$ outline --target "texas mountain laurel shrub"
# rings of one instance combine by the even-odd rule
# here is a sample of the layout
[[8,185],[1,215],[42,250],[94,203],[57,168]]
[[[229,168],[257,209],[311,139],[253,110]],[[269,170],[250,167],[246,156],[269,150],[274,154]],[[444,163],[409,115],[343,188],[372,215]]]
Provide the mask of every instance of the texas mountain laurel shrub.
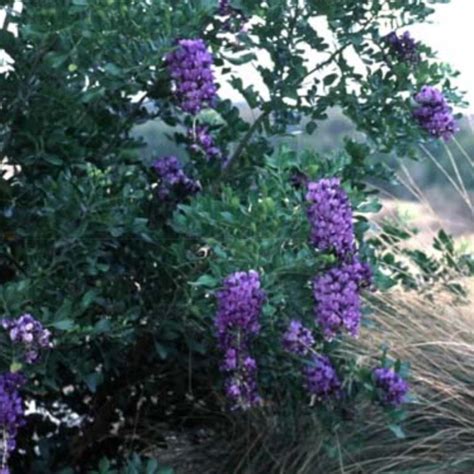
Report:
[[[385,408],[395,424],[401,419],[399,404],[407,398],[404,365],[384,356],[367,367],[340,355],[339,341],[356,335],[366,320],[360,292],[386,288],[398,282],[403,272],[366,241],[369,224],[364,214],[379,209],[376,194],[366,184],[371,179],[392,179],[383,162],[370,161],[374,151],[393,152],[402,159],[415,156],[415,144],[428,140],[447,139],[457,130],[451,106],[462,103],[447,65],[436,62],[430,48],[405,33],[405,27],[428,18],[436,1],[316,0],[229,1],[195,0],[44,0],[19,3],[0,1],[6,16],[0,35],[0,47],[8,58],[0,76],[0,129],[2,168],[0,187],[0,302],[5,323],[1,338],[0,416],[3,472],[88,472],[102,456],[116,459],[142,447],[139,440],[123,442],[139,416],[171,423],[204,410],[263,410],[270,406],[301,406],[321,416],[329,425],[357,408],[358,400],[367,397]],[[273,148],[274,139],[300,123],[311,134],[332,107],[339,107],[366,137],[364,144],[348,140],[344,149],[331,156]],[[153,120],[174,130],[173,140],[182,152],[174,157],[158,146],[151,160],[140,159],[141,141],[132,133],[137,125]],[[220,85],[225,80],[256,114],[250,124],[231,101],[220,97]],[[12,358],[10,347],[25,350],[23,359]],[[24,417],[25,404],[34,401],[36,408]]]

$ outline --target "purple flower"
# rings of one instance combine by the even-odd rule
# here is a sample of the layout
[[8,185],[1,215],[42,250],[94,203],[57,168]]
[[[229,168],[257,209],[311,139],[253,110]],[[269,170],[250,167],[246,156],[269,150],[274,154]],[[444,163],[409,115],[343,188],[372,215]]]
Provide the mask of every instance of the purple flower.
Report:
[[314,355],[308,366],[304,368],[304,373],[306,381],[306,386],[309,392],[318,399],[327,399],[334,396],[339,396],[341,387],[341,383],[333,365],[327,356],[319,355]]
[[155,160],[152,165],[160,179],[160,182],[158,188],[158,195],[161,200],[165,200],[170,199],[171,195],[174,194],[182,198],[196,193],[201,190],[200,183],[186,176],[181,163],[175,156],[168,156]]
[[217,89],[212,70],[213,58],[206,45],[202,39],[183,39],[178,41],[177,47],[167,55],[166,60],[169,72],[173,81],[174,87],[174,95],[178,105],[182,110],[193,115],[199,113],[202,109],[213,105],[216,99],[216,93]]
[[371,284],[371,272],[368,265],[355,259],[350,263],[344,263],[338,267],[334,267],[325,273],[316,277],[313,281],[313,294],[315,302],[315,315],[316,321],[322,329],[324,337],[328,340],[332,339],[342,330],[346,330],[351,336],[356,336],[359,330],[361,315],[360,289]]
[[431,86],[424,86],[415,96],[415,100],[419,105],[414,109],[413,114],[414,118],[418,121],[419,125],[434,137],[449,140],[458,129],[455,119],[452,112],[452,108],[448,105],[443,93],[437,89]]
[[285,350],[293,354],[304,356],[308,354],[315,341],[311,330],[305,327],[300,321],[292,320],[289,325],[287,330],[284,335],[282,343]]
[[248,272],[237,272],[230,275],[224,280],[223,289],[217,293],[218,307],[216,319],[216,326],[218,334],[220,347],[224,350],[227,349],[227,343],[230,335],[231,337],[236,330],[241,330],[247,335],[257,335],[260,329],[259,317],[265,297],[264,293],[261,289],[259,274],[255,271],[251,270]]
[[331,178],[309,183],[306,198],[311,204],[307,212],[308,217],[311,227],[311,234],[310,239],[312,244],[318,249],[323,251],[332,250],[340,257],[344,257],[355,252],[355,239],[353,227],[352,207],[349,199],[346,193],[341,186],[340,179],[336,178]]
[[306,188],[307,188],[309,180],[308,176],[304,173],[300,171],[296,171],[291,175],[290,179],[290,183],[295,189]]
[[220,0],[219,2],[218,15],[224,18],[223,23],[223,30],[229,32],[234,32],[243,31],[245,27],[245,23],[247,23],[248,19],[240,10],[232,6],[230,0]]
[[239,369],[232,373],[226,381],[225,386],[226,395],[233,409],[240,409],[245,410],[255,406],[261,403],[261,399],[258,393],[258,388],[256,382],[257,365],[254,359],[249,356],[245,356],[241,362]]
[[209,161],[211,160],[222,159],[222,153],[219,147],[217,147],[211,134],[210,134],[207,126],[198,125],[193,129],[188,129],[188,138],[191,143],[189,148],[191,152],[202,154]]
[[19,428],[25,424],[23,401],[18,390],[25,384],[25,379],[23,375],[18,373],[12,373],[8,372],[0,375],[0,432],[3,436],[0,437],[0,458],[3,462],[1,468],[8,472],[5,462],[16,447],[16,437]]
[[382,403],[387,405],[398,406],[404,402],[409,388],[407,382],[398,374],[393,369],[387,368],[376,368],[373,372],[376,388],[377,386]]
[[223,16],[227,16],[232,14],[233,9],[230,3],[230,0],[220,0],[219,3],[219,15]]
[[418,62],[420,58],[418,51],[418,47],[417,42],[413,39],[408,31],[405,31],[402,35],[398,35],[394,32],[391,32],[386,38],[389,45],[391,51],[396,57],[402,61],[413,64]]
[[260,399],[257,392],[256,377],[257,368],[255,360],[249,354],[250,339],[259,333],[260,327],[259,319],[265,295],[261,288],[259,274],[252,270],[248,272],[237,272],[230,275],[224,280],[223,289],[217,293],[217,311],[215,323],[219,346],[225,355],[220,369],[229,375],[225,385],[226,393],[234,409],[247,409],[259,403]]
[[238,351],[236,348],[230,347],[225,351],[225,354],[223,362],[221,366],[222,371],[233,371],[237,369],[238,368],[239,360],[239,356]]
[[38,360],[42,349],[47,349],[52,347],[50,331],[44,328],[40,322],[35,319],[31,314],[25,314],[14,320],[3,319],[1,322],[2,327],[8,331],[10,339],[13,343],[21,345],[24,350],[24,358],[27,363],[32,364]]

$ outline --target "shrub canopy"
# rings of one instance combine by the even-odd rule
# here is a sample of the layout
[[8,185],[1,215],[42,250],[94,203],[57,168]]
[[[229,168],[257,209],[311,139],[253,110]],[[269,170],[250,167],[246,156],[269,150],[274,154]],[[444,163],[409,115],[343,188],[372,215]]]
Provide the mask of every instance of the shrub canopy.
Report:
[[[234,0],[228,17],[220,16],[216,0],[33,0],[24,3],[19,13],[10,1],[0,1],[7,19],[0,33],[0,46],[12,59],[10,67],[0,75],[0,123],[1,153],[7,168],[0,182],[0,301],[3,313],[10,317],[32,312],[54,335],[54,347],[39,365],[24,370],[30,380],[26,397],[67,421],[58,426],[38,414],[31,416],[18,441],[27,454],[17,454],[13,461],[21,472],[64,472],[70,466],[91,467],[102,454],[116,456],[121,436],[107,436],[120,413],[128,420],[142,396],[146,398],[146,411],[168,420],[167,403],[181,415],[193,406],[184,395],[196,393],[215,407],[220,390],[219,357],[214,336],[215,292],[225,277],[235,271],[259,270],[267,296],[263,309],[262,334],[254,344],[262,367],[261,388],[274,399],[304,400],[306,394],[287,382],[289,377],[297,381],[299,373],[275,369],[286,365],[279,346],[282,331],[295,314],[312,321],[311,277],[337,262],[333,252],[316,252],[310,243],[303,191],[293,185],[298,174],[312,180],[339,176],[356,215],[354,227],[359,254],[373,265],[376,284],[384,289],[399,280],[415,286],[393,257],[365,241],[369,223],[363,214],[380,208],[367,183],[370,179],[391,179],[384,163],[369,161],[373,151],[395,152],[402,159],[415,153],[415,144],[431,138],[413,119],[413,95],[426,85],[437,86],[452,104],[462,101],[450,79],[455,75],[447,65],[437,63],[429,46],[418,44],[419,60],[406,62],[392,51],[385,35],[428,18],[435,2],[396,0],[273,0],[269,2]],[[228,81],[256,114],[250,124],[230,100],[219,100],[195,116],[179,109],[166,57],[176,49],[176,40],[202,38],[211,52],[221,81]],[[158,177],[150,162],[140,156],[141,141],[133,132],[136,126],[152,120],[172,129],[172,139],[182,150],[185,173],[198,181],[201,190],[192,196],[161,200],[156,190]],[[302,122],[311,134],[332,107],[339,107],[366,137],[364,144],[347,140],[345,149],[325,157],[313,150],[300,153],[275,147],[273,138],[285,136],[291,127]],[[204,126],[226,159],[205,160],[201,151],[191,148],[184,127],[196,131],[196,126]],[[5,371],[11,364],[10,352],[0,349],[0,364]],[[40,432],[39,457],[34,453],[33,432]],[[67,418],[71,411],[81,418],[81,424]],[[7,347],[7,334],[2,334],[1,348]],[[449,236],[440,241],[449,252]],[[255,67],[251,81],[247,76],[250,65]],[[150,401],[158,393],[159,409]],[[393,228],[389,238],[401,238]],[[154,158],[164,157],[158,146]],[[364,372],[349,377],[370,377]]]

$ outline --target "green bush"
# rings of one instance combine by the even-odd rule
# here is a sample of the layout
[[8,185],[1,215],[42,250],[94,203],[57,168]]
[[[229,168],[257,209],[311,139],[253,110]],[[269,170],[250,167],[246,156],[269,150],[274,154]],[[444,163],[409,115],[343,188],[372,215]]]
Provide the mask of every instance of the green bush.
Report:
[[[188,400],[192,388],[216,408],[220,381],[213,331],[213,292],[228,273],[251,268],[261,269],[268,300],[264,309],[265,330],[258,344],[266,374],[261,386],[270,393],[276,384],[284,387],[284,374],[272,369],[281,361],[275,344],[291,311],[310,313],[311,302],[308,278],[335,260],[333,254],[316,253],[307,245],[307,225],[301,191],[295,191],[288,182],[295,170],[315,179],[339,175],[357,213],[356,231],[361,254],[377,268],[377,256],[363,238],[370,225],[361,213],[379,209],[366,183],[369,178],[389,179],[390,175],[382,163],[370,164],[368,159],[375,150],[413,155],[417,142],[429,139],[413,122],[411,96],[425,84],[438,85],[454,103],[462,101],[449,79],[453,75],[448,67],[434,62],[432,50],[421,44],[422,61],[416,66],[388,61],[383,32],[424,20],[433,10],[424,1],[389,1],[386,8],[378,1],[343,0],[338,2],[277,0],[271,2],[235,1],[250,20],[250,33],[225,33],[213,1],[42,0],[26,2],[19,14],[7,0],[0,3],[6,10],[8,24],[18,27],[18,34],[2,29],[0,45],[14,60],[11,70],[0,75],[2,156],[15,173],[1,177],[0,300],[4,314],[12,318],[29,311],[53,331],[55,344],[41,365],[24,369],[31,382],[25,396],[61,419],[72,411],[81,421],[55,424],[39,410],[31,416],[18,441],[25,453],[17,453],[11,461],[17,472],[87,472],[103,457],[120,456],[124,449],[133,450],[139,442],[124,447],[120,435],[110,435],[111,427],[119,421],[130,427],[143,397],[151,413],[153,396],[160,394],[158,417],[167,418],[167,403],[182,415],[195,406]],[[178,204],[162,202],[156,192],[157,177],[151,167],[151,157],[140,157],[141,142],[132,134],[135,126],[157,119],[170,130],[173,146],[186,148],[182,128],[206,123],[228,158],[225,168],[188,154],[185,168],[201,181],[202,192]],[[251,107],[262,112],[251,126],[230,101],[219,101],[212,110],[191,118],[176,107],[164,56],[175,47],[175,39],[203,37],[214,52],[215,64]],[[297,113],[311,118],[306,127],[311,133],[334,105],[339,107],[369,139],[365,146],[348,140],[346,149],[330,160],[312,152],[300,154],[275,150],[270,139],[281,135]],[[238,67],[256,60],[261,49],[270,55],[272,65],[257,63],[257,71],[269,91],[267,96],[244,82],[228,65]],[[311,22],[315,16],[325,20],[337,48],[332,48]],[[306,62],[303,45],[324,58],[313,67]],[[351,49],[367,67],[363,75],[345,54]],[[376,273],[378,283],[386,287],[394,283],[382,266]],[[290,386],[268,398],[304,397]],[[11,362],[10,354],[1,352],[2,369],[7,370]],[[158,144],[154,157],[164,155]]]

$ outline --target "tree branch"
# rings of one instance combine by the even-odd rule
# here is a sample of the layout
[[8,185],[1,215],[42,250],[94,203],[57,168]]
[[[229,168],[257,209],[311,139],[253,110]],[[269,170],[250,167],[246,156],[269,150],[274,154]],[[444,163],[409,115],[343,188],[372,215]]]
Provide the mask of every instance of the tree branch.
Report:
[[260,115],[254,122],[246,133],[234,152],[229,159],[228,163],[225,169],[228,170],[233,162],[238,159],[249,142],[257,129],[263,121],[270,113],[270,111],[264,111]]

